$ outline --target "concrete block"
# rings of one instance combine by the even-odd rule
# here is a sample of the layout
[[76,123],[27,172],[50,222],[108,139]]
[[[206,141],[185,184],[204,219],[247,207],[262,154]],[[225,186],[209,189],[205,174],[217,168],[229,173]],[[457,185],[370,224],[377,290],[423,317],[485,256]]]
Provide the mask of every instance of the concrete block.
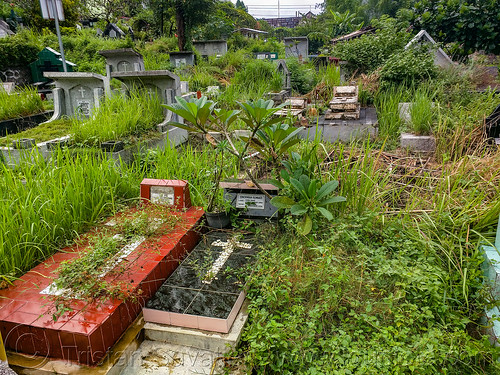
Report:
[[420,136],[408,133],[402,133],[400,142],[401,148],[405,148],[411,151],[420,152],[434,152],[436,148],[436,142],[434,136]]
[[151,323],[146,323],[144,327],[146,340],[164,342],[175,345],[180,345],[223,354],[236,347],[240,339],[243,328],[248,318],[248,314],[246,311],[246,303],[245,303],[236,318],[231,329],[227,334],[217,333],[173,326]]

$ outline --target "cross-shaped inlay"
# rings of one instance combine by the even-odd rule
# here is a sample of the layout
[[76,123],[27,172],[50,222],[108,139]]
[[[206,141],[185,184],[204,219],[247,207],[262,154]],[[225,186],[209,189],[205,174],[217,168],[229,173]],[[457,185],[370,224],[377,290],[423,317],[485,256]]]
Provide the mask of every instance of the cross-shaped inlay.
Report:
[[78,91],[81,93],[82,97],[83,99],[84,97],[84,95],[86,91],[82,86]]
[[215,279],[217,274],[225,263],[234,250],[236,248],[251,249],[252,245],[253,244],[242,242],[237,241],[233,238],[225,242],[221,241],[220,239],[212,242],[211,246],[222,247],[223,250],[210,269],[205,275],[205,279],[201,281],[205,284],[211,284],[214,279]]

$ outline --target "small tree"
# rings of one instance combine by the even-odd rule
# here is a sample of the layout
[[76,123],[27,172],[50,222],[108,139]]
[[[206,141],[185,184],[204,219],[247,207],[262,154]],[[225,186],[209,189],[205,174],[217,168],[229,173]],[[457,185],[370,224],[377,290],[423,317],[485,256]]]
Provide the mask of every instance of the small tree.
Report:
[[185,51],[189,39],[190,39],[193,28],[206,22],[209,16],[213,10],[215,1],[213,0],[168,0],[169,6],[173,7],[175,11],[175,19],[177,28],[178,46],[180,51]]

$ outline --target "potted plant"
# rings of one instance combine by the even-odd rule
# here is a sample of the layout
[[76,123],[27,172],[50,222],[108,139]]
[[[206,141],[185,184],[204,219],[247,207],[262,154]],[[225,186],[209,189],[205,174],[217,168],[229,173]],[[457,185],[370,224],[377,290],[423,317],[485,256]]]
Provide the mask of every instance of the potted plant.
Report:
[[229,227],[231,223],[228,208],[224,201],[220,196],[219,191],[219,184],[222,178],[224,163],[224,153],[228,146],[226,141],[222,141],[216,144],[216,164],[213,175],[212,185],[207,206],[205,207],[207,224],[211,227],[220,229]]

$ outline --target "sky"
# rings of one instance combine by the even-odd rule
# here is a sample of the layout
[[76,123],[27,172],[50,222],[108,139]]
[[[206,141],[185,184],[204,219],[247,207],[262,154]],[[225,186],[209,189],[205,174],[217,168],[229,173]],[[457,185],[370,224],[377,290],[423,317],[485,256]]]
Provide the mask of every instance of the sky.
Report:
[[[323,3],[323,0],[243,0],[245,5],[248,7],[248,13],[257,18],[278,18],[278,2],[280,6],[280,17],[294,17],[297,11],[302,13],[306,13],[310,10],[316,14],[320,12],[320,10],[314,6],[319,3]],[[235,4],[237,0],[230,0]]]

